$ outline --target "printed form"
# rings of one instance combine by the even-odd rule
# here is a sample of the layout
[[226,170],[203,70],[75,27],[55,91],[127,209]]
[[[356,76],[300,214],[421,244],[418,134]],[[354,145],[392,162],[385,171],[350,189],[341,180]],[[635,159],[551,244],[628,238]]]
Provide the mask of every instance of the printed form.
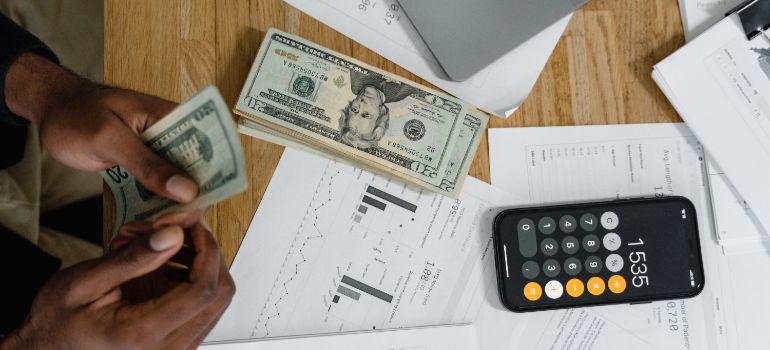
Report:
[[306,13],[449,93],[467,101],[480,109],[501,117],[509,116],[528,96],[569,21],[571,15],[567,16],[533,37],[466,81],[458,82],[449,79],[396,0],[284,0],[289,4]]
[[287,148],[231,268],[238,290],[231,305],[206,341],[227,341],[450,324],[463,324],[477,321],[479,314],[492,315],[479,322],[495,325],[479,329],[480,348],[486,349],[509,340],[485,333],[494,327],[502,327],[507,337],[524,317],[501,312],[495,286],[491,223],[501,203],[515,201],[512,197],[476,179],[468,178],[458,200],[415,188],[335,161]]
[[679,195],[689,198],[697,208],[706,282],[704,291],[694,298],[634,305],[617,305],[532,313],[518,342],[519,348],[526,349],[679,349],[707,349],[724,348],[728,342],[719,261],[720,251],[713,234],[702,147],[683,124],[648,124],[607,126],[489,129],[489,142],[492,183],[497,187],[528,198],[529,202],[540,204],[625,198]]
[[770,173],[770,39],[762,34],[749,42],[736,14],[720,21],[690,43],[655,66],[653,77],[692,131],[704,145],[711,159],[724,173],[740,196],[757,215],[756,219],[766,231],[770,226],[770,188],[767,184]]

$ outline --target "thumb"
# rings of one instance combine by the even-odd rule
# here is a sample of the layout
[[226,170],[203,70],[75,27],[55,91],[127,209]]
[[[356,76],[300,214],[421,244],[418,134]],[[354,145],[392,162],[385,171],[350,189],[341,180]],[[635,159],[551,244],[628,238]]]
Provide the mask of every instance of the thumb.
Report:
[[183,203],[188,203],[195,199],[198,193],[198,185],[182,171],[150,150],[141,140],[126,127],[122,126],[123,131],[114,143],[120,146],[112,148],[116,151],[111,158],[131,173],[144,186],[151,191],[164,197]]
[[123,283],[151,272],[159,268],[175,254],[180,250],[184,240],[184,234],[182,228],[178,226],[167,226],[146,237],[137,238],[124,246],[116,252],[95,261],[94,266],[82,275],[77,290],[82,291],[83,295],[75,296],[76,300],[83,303],[90,303],[106,294]]
[[142,185],[154,193],[179,202],[188,203],[196,198],[198,191],[198,186],[187,174],[156,154],[148,147],[142,141],[137,135],[141,133],[175,108],[176,104],[156,97],[122,89],[110,89],[106,102],[113,114],[116,130],[112,131],[108,147],[105,147],[109,160],[120,165],[133,174]]

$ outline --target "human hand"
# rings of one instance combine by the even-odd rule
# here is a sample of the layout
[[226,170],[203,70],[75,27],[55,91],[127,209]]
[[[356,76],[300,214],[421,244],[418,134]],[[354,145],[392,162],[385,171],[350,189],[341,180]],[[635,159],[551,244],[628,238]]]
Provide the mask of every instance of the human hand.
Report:
[[0,343],[0,349],[51,349],[55,348],[92,349],[195,349],[213,327],[230,302],[235,290],[233,281],[211,233],[200,222],[188,230],[194,253],[187,280],[159,297],[140,304],[130,304],[122,295],[120,285],[157,269],[178,253],[183,246],[184,234],[180,226],[167,226],[155,232],[150,222],[133,222],[121,227],[120,238],[113,241],[112,252],[102,258],[88,261],[63,270],[50,279],[36,297],[28,318],[18,330]]
[[179,202],[188,203],[196,198],[199,186],[183,172],[151,151],[137,136],[171,111],[176,105],[170,101],[128,90],[103,86],[91,82],[42,57],[29,53],[20,56],[11,66],[6,76],[5,94],[8,107],[12,112],[37,124],[42,145],[53,158],[68,166],[85,171],[97,171],[119,164],[134,175],[139,182],[155,193]]

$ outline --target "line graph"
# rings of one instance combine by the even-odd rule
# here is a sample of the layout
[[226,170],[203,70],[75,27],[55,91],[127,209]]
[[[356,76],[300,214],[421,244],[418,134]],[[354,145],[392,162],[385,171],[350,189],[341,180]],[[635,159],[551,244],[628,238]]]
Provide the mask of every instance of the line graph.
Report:
[[[278,276],[271,289],[271,295],[279,282],[283,292],[272,304],[273,310],[269,310],[271,299],[267,300],[260,313],[254,328],[252,332],[252,336],[256,336],[260,329],[260,327],[264,327],[264,336],[270,336],[270,321],[275,318],[280,316],[280,311],[279,304],[290,294],[287,285],[292,282],[299,274],[300,265],[307,263],[307,258],[305,255],[304,250],[309,242],[314,239],[321,239],[325,236],[318,226],[319,211],[332,202],[332,185],[335,178],[341,173],[339,169],[332,169],[336,163],[329,162],[318,185],[311,201],[304,216],[303,222],[299,227],[294,240],[295,243],[302,238],[303,229],[308,215],[312,215],[312,224],[315,234],[305,237],[297,252],[302,260],[295,263],[293,273],[286,280],[281,280],[280,277],[285,271],[285,266],[289,264],[295,248],[294,243],[290,247]],[[326,200],[315,206],[312,204],[317,201],[319,195],[323,194],[322,187],[326,178],[328,178],[326,192]],[[313,212],[310,213],[311,208]]]

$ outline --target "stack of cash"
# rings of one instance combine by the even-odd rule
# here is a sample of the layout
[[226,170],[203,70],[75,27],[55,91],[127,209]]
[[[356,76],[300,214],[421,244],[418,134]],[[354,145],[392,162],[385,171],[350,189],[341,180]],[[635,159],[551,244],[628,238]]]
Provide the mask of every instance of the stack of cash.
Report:
[[156,153],[187,173],[199,186],[199,194],[195,201],[187,204],[180,204],[157,195],[148,190],[131,175],[118,165],[101,173],[112,192],[115,199],[116,217],[113,235],[122,224],[131,221],[149,221],[168,211],[182,211],[204,207],[214,204],[246,190],[247,184],[243,152],[230,112],[216,87],[208,86],[174,110],[147,130],[140,136],[144,143]]
[[488,120],[486,115],[475,110],[460,100],[383,71],[351,58],[290,34],[272,28],[264,39],[241,93],[234,112],[242,117],[238,129],[242,133],[282,145],[303,149],[403,180],[441,194],[456,197],[461,188]]

